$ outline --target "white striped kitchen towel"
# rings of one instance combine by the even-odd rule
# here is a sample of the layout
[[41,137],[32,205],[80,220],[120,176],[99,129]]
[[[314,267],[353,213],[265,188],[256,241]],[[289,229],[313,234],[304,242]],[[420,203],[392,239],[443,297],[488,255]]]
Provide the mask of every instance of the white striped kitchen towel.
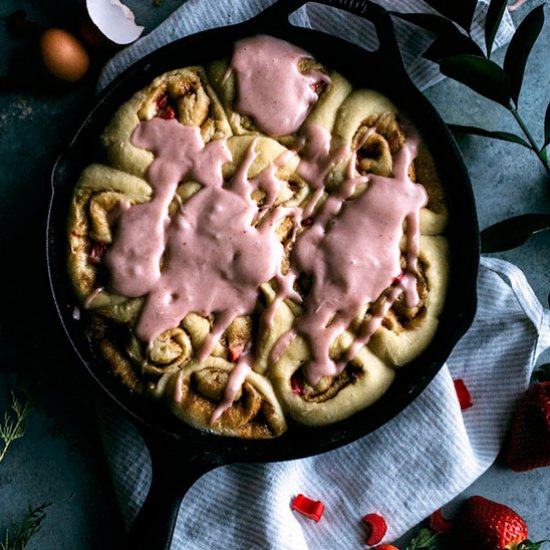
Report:
[[[124,69],[145,55],[164,45],[177,39],[203,30],[242,22],[259,13],[268,6],[274,3],[274,0],[188,0],[179,9],[151,33],[113,57],[102,72],[99,83],[100,90]],[[336,9],[311,2],[292,15],[291,22],[297,26],[315,29],[338,36],[344,36],[349,40],[370,50],[376,49],[377,43],[376,35],[371,24],[361,18]],[[420,89],[424,89],[440,80],[442,76],[434,64],[422,58],[422,54],[433,40],[432,35],[414,26],[399,20],[395,20],[396,32],[405,64],[412,79]],[[377,0],[380,4],[390,10],[405,12],[424,12],[433,13],[432,9],[419,0]],[[484,40],[483,23],[489,0],[479,0],[472,27],[472,37],[483,46]],[[507,11],[495,39],[495,49],[508,42],[513,32],[513,26],[510,16]]]
[[[226,550],[325,550],[361,548],[364,535],[360,519],[366,513],[377,512],[388,520],[387,541],[396,539],[431,513],[457,496],[489,467],[497,456],[516,400],[527,386],[536,359],[541,352],[550,346],[550,312],[542,307],[519,269],[503,260],[483,258],[478,283],[479,308],[472,327],[454,350],[448,362],[424,392],[398,416],[377,431],[340,449],[314,457],[282,463],[223,466],[203,476],[189,491],[180,510],[172,550],[201,550],[222,547]],[[121,509],[126,522],[130,524],[144,499],[150,482],[150,468],[147,451],[138,433],[130,423],[108,407],[100,407],[100,426]],[[291,511],[290,501],[298,492],[322,500],[327,507],[322,519],[318,524]],[[460,410],[453,384],[453,378],[463,378],[472,395],[474,406],[464,411]]]

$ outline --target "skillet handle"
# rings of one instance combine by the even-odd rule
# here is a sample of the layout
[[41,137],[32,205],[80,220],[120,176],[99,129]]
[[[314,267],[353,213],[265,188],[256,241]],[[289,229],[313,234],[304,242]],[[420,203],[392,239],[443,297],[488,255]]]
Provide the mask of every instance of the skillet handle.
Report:
[[[383,7],[369,0],[312,0],[313,2],[340,9],[369,20],[375,27],[379,43],[379,48],[376,53],[385,57],[400,69],[405,71],[391,16]],[[311,0],[278,0],[257,16],[256,20],[269,22],[269,26],[279,22],[288,25],[288,17],[295,11]]]
[[124,550],[169,550],[170,548],[178,514],[183,497],[195,482],[204,474],[220,465],[210,457],[192,453],[185,455],[185,450],[168,440],[142,430],[142,434],[149,450],[152,464],[152,482],[145,501],[139,513],[131,527],[124,545]]

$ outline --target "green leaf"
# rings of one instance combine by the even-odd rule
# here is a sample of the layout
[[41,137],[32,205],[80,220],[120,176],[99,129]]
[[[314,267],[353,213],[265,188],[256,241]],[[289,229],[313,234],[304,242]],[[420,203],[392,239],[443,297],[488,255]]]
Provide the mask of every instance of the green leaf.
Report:
[[468,54],[476,56],[484,57],[484,54],[480,47],[470,38],[455,30],[455,33],[447,33],[440,36],[427,48],[423,55],[425,58],[438,63],[445,58],[460,55]]
[[547,363],[542,365],[535,371],[533,375],[533,379],[538,382],[549,381],[550,381],[550,363]]
[[507,0],[491,0],[487,11],[485,23],[485,39],[487,51],[487,57],[490,58],[493,44],[505,11],[507,4]]
[[546,540],[545,540],[537,542],[533,542],[529,540],[526,540],[519,543],[516,550],[540,550],[545,543],[550,542]]
[[526,64],[531,51],[542,29],[544,22],[544,16],[543,5],[540,5],[531,11],[523,20],[516,30],[507,49],[503,66],[510,79],[510,83],[511,97],[517,106],[523,80]]
[[550,215],[546,214],[527,214],[510,218],[500,222],[485,229],[481,232],[481,246],[482,252],[486,253],[501,252],[515,248],[523,244],[533,235],[539,232],[550,230]]
[[446,18],[436,14],[420,13],[410,13],[390,12],[392,16],[399,18],[436,34],[441,35],[451,33],[456,33],[461,34],[460,32],[453,22]]
[[472,55],[457,55],[452,57],[441,60],[440,65],[441,72],[445,75],[464,84],[479,94],[510,109],[510,86],[508,77],[501,67],[492,61]]
[[517,135],[508,132],[498,131],[490,131],[482,128],[464,125],[448,124],[449,129],[454,132],[466,133],[510,142],[522,145],[527,148],[531,147],[524,139]]
[[427,528],[422,528],[418,534],[411,542],[406,548],[405,550],[419,550],[423,549],[430,550],[436,550],[440,537],[438,534]]
[[549,104],[546,111],[544,123],[544,133],[545,135],[543,149],[550,144],[550,102]]
[[425,0],[425,2],[437,11],[449,19],[457,23],[469,33],[477,4],[477,0],[462,0],[458,1],[440,0]]

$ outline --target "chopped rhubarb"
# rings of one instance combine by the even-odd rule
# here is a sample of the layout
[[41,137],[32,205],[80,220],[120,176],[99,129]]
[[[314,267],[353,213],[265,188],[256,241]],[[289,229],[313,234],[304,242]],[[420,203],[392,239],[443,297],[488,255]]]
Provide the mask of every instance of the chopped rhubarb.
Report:
[[232,346],[230,344],[228,351],[228,356],[230,361],[232,362],[236,362],[240,358],[243,353],[245,348],[244,344],[240,343]]
[[464,410],[472,406],[473,402],[470,393],[462,379],[455,379],[454,382],[455,389],[459,402],[461,409]]
[[397,276],[393,278],[393,283],[396,284],[400,283],[403,278],[405,274],[404,271],[401,271]]
[[105,252],[107,248],[107,244],[97,242],[92,245],[89,255],[89,259],[91,263],[98,264],[100,263]]
[[380,543],[386,533],[387,529],[387,525],[385,519],[381,516],[377,514],[372,513],[366,515],[361,519],[366,528],[366,544],[370,545],[374,545]]
[[321,80],[314,83],[310,84],[311,89],[319,96],[321,95],[326,86],[325,82]]
[[164,110],[160,112],[159,117],[166,120],[173,119],[176,117],[176,113],[173,107],[169,105],[168,104]]
[[441,509],[439,509],[432,513],[429,519],[429,525],[432,530],[436,533],[441,534],[447,533],[451,531],[453,527],[453,522],[444,518]]
[[160,110],[164,109],[168,104],[168,96],[165,92],[165,94],[160,95],[156,102],[157,108]]
[[303,515],[317,522],[321,519],[324,511],[324,504],[320,501],[315,501],[307,497],[302,494],[298,494],[293,501],[291,506],[292,510],[296,510]]
[[299,374],[295,373],[291,378],[290,382],[291,386],[291,392],[298,395],[302,395],[304,391],[304,385],[302,377]]

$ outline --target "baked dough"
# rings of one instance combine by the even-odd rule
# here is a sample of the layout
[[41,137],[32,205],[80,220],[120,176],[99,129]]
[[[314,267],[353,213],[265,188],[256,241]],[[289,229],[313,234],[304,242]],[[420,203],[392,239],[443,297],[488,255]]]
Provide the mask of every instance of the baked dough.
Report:
[[[327,70],[311,58],[302,58],[299,70],[316,69],[331,78],[318,89],[319,98],[296,133],[275,138],[262,134],[251,117],[235,112],[236,82],[226,59],[211,63],[206,70],[197,66],[177,69],[156,77],[148,87],[137,92],[117,110],[101,137],[106,159],[85,168],[75,186],[68,219],[68,270],[79,302],[85,310],[90,335],[113,373],[133,392],[162,401],[176,417],[196,428],[224,435],[248,438],[276,438],[287,429],[287,418],[300,425],[317,426],[339,421],[371,405],[383,395],[394,380],[397,369],[420,355],[435,336],[447,289],[449,253],[444,232],[447,220],[444,187],[431,153],[395,105],[377,91],[353,88],[342,75]],[[200,134],[199,157],[208,149],[224,155],[220,165],[220,181],[204,181],[192,169],[175,181],[164,205],[165,225],[192,223],[207,226],[216,214],[216,205],[200,219],[190,222],[181,216],[215,188],[216,198],[240,184],[251,191],[241,197],[253,214],[244,231],[273,232],[278,264],[275,276],[258,284],[255,305],[220,324],[224,317],[220,311],[189,311],[149,341],[140,338],[139,325],[150,294],[138,293],[130,297],[113,292],[103,258],[117,240],[119,218],[125,211],[150,205],[157,199],[152,171],[166,168],[154,154],[158,147],[137,146],[132,139],[140,128],[142,143],[149,128],[157,132],[169,127],[179,136]],[[386,288],[379,295],[356,308],[341,331],[331,340],[328,353],[337,371],[316,379],[307,371],[315,353],[300,325],[307,313],[308,298],[319,274],[295,271],[293,252],[330,205],[338,204],[334,217],[369,192],[369,186],[384,185],[393,178],[408,141],[418,145],[403,172],[407,185],[424,188],[428,199],[419,213],[419,243],[416,268],[409,268],[411,239],[397,240],[397,265],[414,279],[419,300],[413,307],[396,291],[401,283],[397,273],[390,274]],[[303,144],[315,133],[327,141],[324,165],[316,171],[303,169],[311,152]],[[381,318],[369,340],[360,340],[375,317]],[[166,247],[158,269],[162,273],[172,260]],[[399,220],[397,229],[406,235],[411,218]],[[379,315],[385,301],[395,295],[385,315]],[[342,189],[354,182],[347,196]],[[247,261],[235,256],[234,263]]]

